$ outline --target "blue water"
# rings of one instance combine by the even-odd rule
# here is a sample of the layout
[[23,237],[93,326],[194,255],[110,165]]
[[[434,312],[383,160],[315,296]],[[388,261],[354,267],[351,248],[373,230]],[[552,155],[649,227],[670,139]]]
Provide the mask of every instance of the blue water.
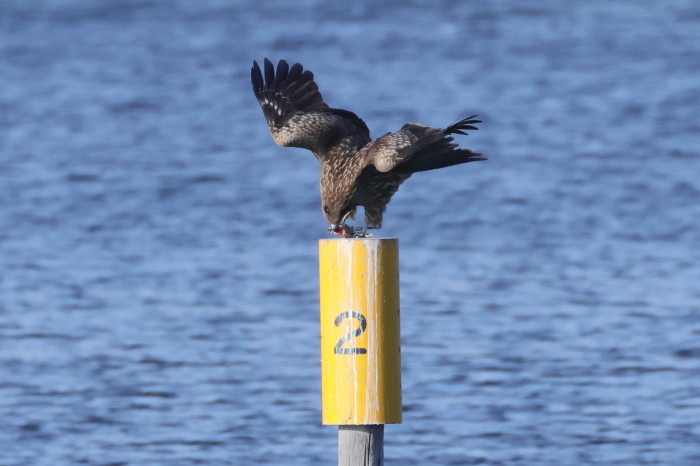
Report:
[[249,85],[249,64],[264,57],[298,61],[314,71],[327,102],[359,113],[377,137],[409,121],[441,126],[477,112],[484,121],[481,130],[459,141],[489,156],[489,161],[416,175],[405,184],[389,206],[382,235],[401,239],[404,424],[386,427],[386,464],[675,464],[700,464],[700,124],[700,4],[694,0],[619,2],[419,2],[223,1],[3,1],[0,11],[0,465],[141,464],[333,464],[337,429],[320,425],[320,401],[316,246],[326,235],[319,204],[317,163],[311,153],[274,146]]

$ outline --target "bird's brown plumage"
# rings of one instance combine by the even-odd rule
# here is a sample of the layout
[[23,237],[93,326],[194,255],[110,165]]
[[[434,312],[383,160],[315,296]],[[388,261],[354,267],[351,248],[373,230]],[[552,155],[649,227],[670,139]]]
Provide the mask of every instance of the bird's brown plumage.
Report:
[[278,145],[310,149],[319,161],[321,168],[320,186],[323,212],[333,231],[343,231],[342,226],[347,217],[352,217],[358,205],[365,208],[365,223],[368,228],[379,228],[388,202],[401,184],[415,172],[430,170],[484,159],[477,152],[457,147],[450,134],[466,134],[464,130],[476,130],[474,115],[443,129],[408,123],[396,132],[392,132],[373,140],[364,121],[350,111],[330,108],[324,101],[314,80],[314,75],[297,63],[290,67],[284,59],[279,62],[276,70],[269,60],[265,58],[263,71],[255,61],[251,71],[253,91],[261,106],[273,138]]

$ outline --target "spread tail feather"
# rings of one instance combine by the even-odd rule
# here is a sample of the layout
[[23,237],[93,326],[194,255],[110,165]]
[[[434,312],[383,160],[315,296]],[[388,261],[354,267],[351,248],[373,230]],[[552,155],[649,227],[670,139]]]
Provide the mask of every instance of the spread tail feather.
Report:
[[465,163],[486,160],[481,154],[468,149],[457,148],[458,146],[452,142],[452,137],[447,137],[439,140],[422,148],[411,158],[397,167],[398,171],[410,173],[432,170]]
[[444,134],[454,134],[469,135],[464,131],[469,130],[478,130],[478,128],[474,125],[483,121],[475,119],[473,119],[479,115],[473,115],[456,122],[451,125],[444,130]]

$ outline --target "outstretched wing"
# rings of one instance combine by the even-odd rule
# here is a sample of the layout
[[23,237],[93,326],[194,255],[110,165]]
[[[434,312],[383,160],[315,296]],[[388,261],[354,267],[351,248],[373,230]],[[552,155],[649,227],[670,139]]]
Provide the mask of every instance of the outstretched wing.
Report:
[[445,129],[431,127],[410,123],[405,124],[399,131],[389,133],[372,141],[362,149],[367,164],[372,164],[381,172],[393,171],[411,173],[436,169],[458,164],[486,159],[470,149],[459,148],[449,134],[467,134],[464,130],[478,130],[474,125],[482,121],[474,119],[475,115],[459,121]]
[[363,121],[352,112],[329,108],[319,91],[312,72],[304,69],[298,62],[290,67],[285,60],[280,60],[276,70],[270,60],[264,59],[264,76],[257,62],[254,62],[251,72],[251,80],[254,93],[261,106],[272,136],[276,143],[282,146],[290,146],[311,149],[319,158],[340,138],[357,133],[365,132],[367,141],[370,133]]

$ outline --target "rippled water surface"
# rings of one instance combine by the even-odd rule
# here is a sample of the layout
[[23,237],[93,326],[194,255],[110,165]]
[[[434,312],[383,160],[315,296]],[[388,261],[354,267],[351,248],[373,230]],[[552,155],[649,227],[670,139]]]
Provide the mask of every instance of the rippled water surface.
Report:
[[317,162],[308,152],[274,146],[247,80],[251,61],[266,56],[298,61],[314,71],[327,102],[359,113],[378,136],[409,121],[442,126],[476,112],[485,120],[481,130],[459,141],[489,156],[489,161],[416,175],[404,185],[389,207],[382,235],[401,238],[404,424],[386,427],[387,464],[700,464],[700,119],[700,4],[691,0],[660,2],[356,2],[343,6],[331,2],[127,1],[94,2],[5,0],[0,7],[0,465],[109,464],[333,464],[337,429],[320,425],[320,401],[316,246],[326,233],[319,207]]

